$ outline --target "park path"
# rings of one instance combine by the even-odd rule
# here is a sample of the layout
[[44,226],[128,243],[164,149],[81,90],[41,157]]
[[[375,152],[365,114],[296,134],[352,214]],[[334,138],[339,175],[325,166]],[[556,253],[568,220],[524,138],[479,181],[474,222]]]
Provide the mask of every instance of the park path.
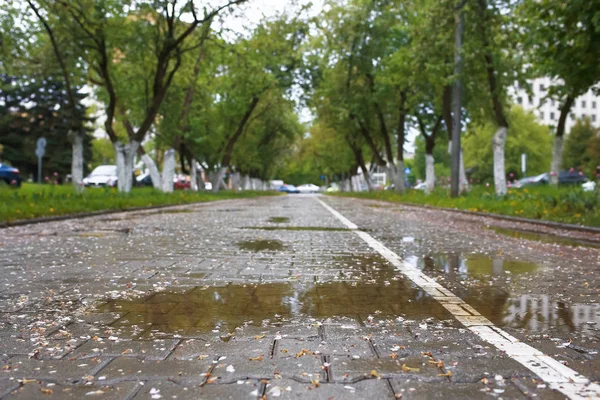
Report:
[[[86,396],[115,399],[178,398],[427,398],[555,398],[595,396],[600,377],[598,279],[600,238],[588,235],[583,241],[516,231],[535,227],[379,202],[319,196],[289,196],[227,201],[10,228],[0,231],[0,396],[8,398],[80,398]],[[497,341],[488,328],[512,344]],[[532,359],[540,365],[527,365]]]

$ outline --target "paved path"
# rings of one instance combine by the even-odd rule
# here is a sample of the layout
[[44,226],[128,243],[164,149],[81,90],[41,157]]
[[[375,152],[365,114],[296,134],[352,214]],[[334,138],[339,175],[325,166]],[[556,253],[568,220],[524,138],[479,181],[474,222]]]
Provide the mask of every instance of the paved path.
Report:
[[536,231],[537,227],[376,202],[317,196],[287,196],[220,202],[155,211],[129,213],[4,229],[0,231],[0,392],[1,398],[100,398],[104,399],[293,398],[557,398],[595,397],[600,374],[599,236],[588,235],[568,239],[505,230],[512,227]]

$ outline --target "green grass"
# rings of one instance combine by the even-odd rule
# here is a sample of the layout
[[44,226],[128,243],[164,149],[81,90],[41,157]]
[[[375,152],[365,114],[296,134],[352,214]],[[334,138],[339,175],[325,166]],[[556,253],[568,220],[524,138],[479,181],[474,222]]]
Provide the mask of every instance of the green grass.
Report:
[[451,198],[448,190],[438,189],[429,195],[417,190],[408,190],[406,194],[401,195],[391,191],[384,191],[353,193],[334,193],[335,196],[354,197],[420,205],[426,205],[472,211],[484,212],[535,219],[600,227],[600,196],[594,192],[585,192],[575,187],[566,187],[556,188],[549,186],[545,186],[516,189],[510,189],[507,195],[500,197],[496,196],[492,188],[479,187],[473,187],[469,193],[458,198]]
[[119,193],[116,189],[106,188],[88,188],[81,194],[77,194],[71,186],[41,185],[24,183],[20,189],[14,189],[0,186],[0,223],[42,217],[64,215],[105,210],[125,210],[133,208],[166,205],[176,205],[227,199],[248,198],[269,195],[276,195],[276,192],[260,192],[248,191],[238,192],[224,191],[217,194],[206,192],[178,191],[168,194],[157,191],[152,188],[134,188],[129,194]]

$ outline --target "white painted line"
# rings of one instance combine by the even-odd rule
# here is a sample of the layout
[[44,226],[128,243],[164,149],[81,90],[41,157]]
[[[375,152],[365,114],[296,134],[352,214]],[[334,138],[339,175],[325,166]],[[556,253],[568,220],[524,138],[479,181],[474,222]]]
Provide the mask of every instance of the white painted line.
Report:
[[472,307],[451,292],[423,273],[414,266],[405,262],[396,254],[366,232],[360,231],[357,226],[334,209],[319,199],[315,199],[343,223],[347,228],[351,229],[371,247],[392,264],[400,272],[418,286],[428,293],[453,315],[457,320],[479,337],[492,345],[533,372],[548,384],[550,388],[558,390],[571,399],[587,399],[600,397],[600,386],[559,362],[526,344],[495,326]]

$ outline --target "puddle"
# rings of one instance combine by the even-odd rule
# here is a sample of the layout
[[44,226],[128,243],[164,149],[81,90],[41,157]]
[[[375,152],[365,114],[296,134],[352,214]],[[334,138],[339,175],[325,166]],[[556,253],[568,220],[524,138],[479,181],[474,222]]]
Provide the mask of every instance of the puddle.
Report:
[[551,335],[567,335],[576,332],[590,334],[597,337],[600,326],[600,304],[569,304],[557,301],[552,301],[550,296],[541,294],[531,295],[511,296],[507,294],[492,293],[488,290],[484,290],[479,293],[467,296],[464,300],[499,327],[507,327],[525,330],[532,333],[545,333]]
[[290,218],[286,217],[273,217],[269,218],[268,222],[275,223],[286,223],[290,221]]
[[281,241],[277,240],[253,240],[249,241],[237,242],[238,247],[243,250],[247,250],[255,252],[268,251],[277,251],[283,249],[283,245]]
[[345,228],[322,227],[302,226],[296,227],[292,227],[286,226],[288,227],[278,226],[275,227],[271,226],[247,226],[240,229],[264,230],[269,231],[284,230],[289,231],[351,231],[351,229]]
[[462,279],[469,278],[480,278],[487,279],[500,276],[515,274],[515,275],[534,272],[539,268],[538,264],[524,261],[512,260],[507,260],[500,257],[491,257],[478,254],[472,255],[452,254],[433,255],[420,258],[413,256],[406,257],[405,261],[415,266],[420,269],[426,274],[433,276],[441,274],[452,276]]
[[450,315],[434,300],[424,292],[416,288],[409,281],[397,280],[386,283],[369,284],[365,283],[354,285],[348,282],[318,283],[313,284],[291,283],[277,283],[257,285],[232,285],[221,287],[196,288],[187,293],[161,292],[144,299],[109,301],[97,309],[101,312],[127,312],[115,325],[147,327],[163,332],[186,331],[192,330],[208,332],[216,327],[232,332],[237,327],[245,324],[260,325],[267,318],[274,324],[293,317],[312,317],[316,318],[347,317],[365,321],[369,316],[392,319],[401,316],[408,319],[420,319],[434,316],[440,319],[450,319]]
[[583,240],[553,235],[521,230],[510,229],[490,226],[488,228],[502,235],[520,239],[532,240],[545,243],[566,245],[576,247],[587,247],[600,248],[600,243],[593,241]]

